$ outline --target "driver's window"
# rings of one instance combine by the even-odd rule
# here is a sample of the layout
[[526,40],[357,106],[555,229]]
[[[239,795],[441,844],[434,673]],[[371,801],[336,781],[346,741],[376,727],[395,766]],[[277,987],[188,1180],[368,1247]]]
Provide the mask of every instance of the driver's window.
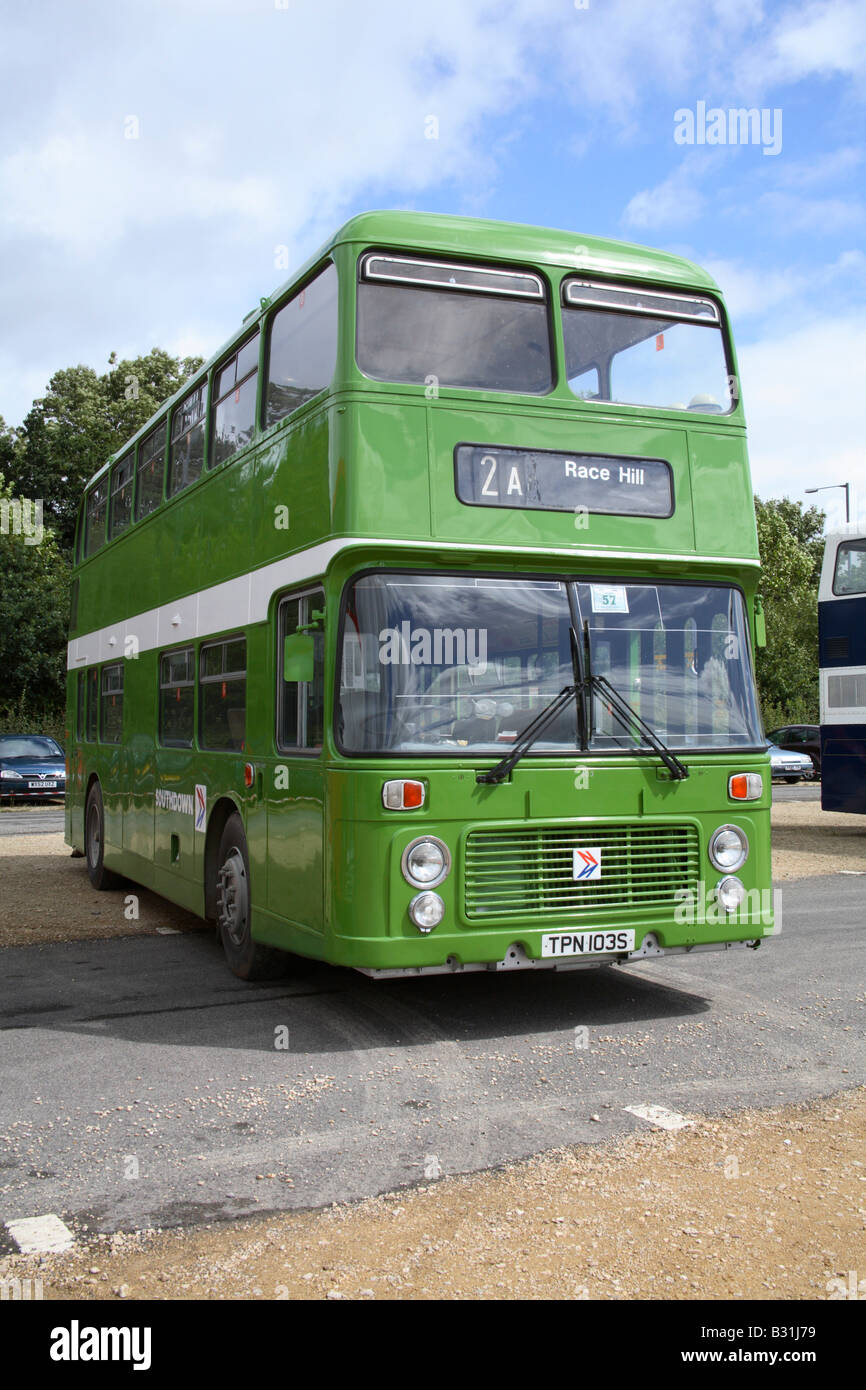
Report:
[[[324,634],[321,618],[316,616],[324,610],[324,594],[320,588],[297,596],[287,596],[280,603],[277,627],[278,729],[278,746],[283,749],[320,749],[323,741],[324,717]],[[285,638],[299,631],[311,631],[314,639],[314,676],[311,682],[288,682],[283,679],[283,651]]]

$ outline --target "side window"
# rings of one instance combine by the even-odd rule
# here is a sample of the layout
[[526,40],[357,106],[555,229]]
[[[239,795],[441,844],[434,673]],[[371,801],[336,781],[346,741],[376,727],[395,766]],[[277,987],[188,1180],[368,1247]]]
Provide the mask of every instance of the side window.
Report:
[[213,391],[212,424],[212,446],[207,465],[212,468],[228,458],[250,441],[254,434],[260,334],[256,332],[215,374]]
[[153,512],[162,503],[164,461],[166,438],[166,425],[163,420],[139,445],[139,455],[135,509],[135,519],[139,520]]
[[76,737],[79,742],[84,739],[85,733],[86,689],[86,673],[81,671],[77,673],[76,692]]
[[195,662],[194,649],[190,647],[185,649],[163,654],[160,661],[159,718],[159,739],[161,744],[168,747],[191,747],[193,743],[194,723],[194,690]]
[[202,470],[204,454],[204,425],[206,394],[206,383],[202,383],[185,398],[175,409],[172,420],[172,429],[168,471],[167,496],[172,497],[198,479]]
[[207,749],[243,751],[245,746],[246,646],[245,637],[235,637],[220,642],[202,646],[200,653],[200,699],[199,703],[200,745]]
[[130,451],[115,464],[111,474],[109,516],[109,539],[119,534],[128,527],[132,519],[132,509],[134,474],[134,452]]
[[98,705],[99,689],[99,669],[95,667],[87,671],[86,724],[86,741],[95,743],[97,735]]
[[337,273],[334,264],[329,264],[272,317],[270,324],[268,350],[268,375],[265,412],[265,427],[272,425],[313,397],[331,383],[336,363],[337,343]]
[[123,694],[124,674],[123,665],[119,663],[102,667],[101,684],[100,740],[106,743],[120,743],[122,736],[123,714]]
[[[278,635],[277,664],[278,680],[277,741],[281,749],[317,749],[322,747],[324,726],[324,634],[321,625],[324,608],[324,592],[319,589],[297,596],[287,596],[279,604],[277,629]],[[312,682],[284,682],[282,656],[285,637],[299,631],[310,631],[314,639],[314,673]]]
[[106,509],[108,478],[107,473],[91,490],[87,496],[84,553],[86,559],[101,548],[105,541]]

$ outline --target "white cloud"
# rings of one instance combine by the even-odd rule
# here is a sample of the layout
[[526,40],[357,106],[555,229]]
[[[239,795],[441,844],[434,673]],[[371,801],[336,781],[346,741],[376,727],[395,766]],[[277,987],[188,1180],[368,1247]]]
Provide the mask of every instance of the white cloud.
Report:
[[623,220],[626,225],[642,229],[655,229],[671,226],[681,227],[699,217],[704,207],[704,198],[695,186],[695,165],[683,163],[655,187],[640,191],[630,199],[623,213]]
[[810,75],[853,74],[866,72],[866,10],[860,0],[826,0],[826,2],[809,4],[783,18],[779,23],[769,45],[767,78],[777,81],[795,81]]
[[765,217],[772,217],[785,232],[798,231],[814,233],[824,236],[847,231],[863,223],[865,210],[863,203],[854,199],[837,197],[819,198],[807,198],[771,190],[758,199],[758,211]]
[[844,288],[850,298],[866,297],[866,255],[857,249],[843,252],[832,262],[823,265],[811,264],[807,267],[782,265],[774,269],[710,256],[703,258],[701,264],[713,276],[723,293],[729,312],[734,319],[755,318],[783,305],[806,305],[816,296],[840,286]]
[[[862,447],[863,363],[866,358],[866,325],[859,316],[822,319],[791,332],[767,336],[738,350],[748,428],[754,490],[764,496],[786,495],[802,499],[806,487],[851,481],[866,505],[866,455]],[[832,519],[840,519],[839,504],[832,492],[819,499]]]

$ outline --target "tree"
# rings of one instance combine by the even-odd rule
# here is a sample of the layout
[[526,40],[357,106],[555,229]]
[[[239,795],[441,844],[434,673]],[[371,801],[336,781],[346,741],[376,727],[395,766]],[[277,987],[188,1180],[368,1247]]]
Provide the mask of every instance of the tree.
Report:
[[763,568],[762,587],[766,617],[768,645],[757,653],[755,672],[767,726],[790,721],[818,722],[818,661],[817,594],[824,543],[822,534],[825,514],[814,506],[804,509],[802,504],[786,498],[763,501],[756,496],[755,505],[760,554]]
[[[100,376],[91,367],[80,365],[60,370],[51,379],[45,397],[35,401],[13,441],[12,458],[5,458],[5,475],[16,496],[41,499],[61,548],[71,555],[77,511],[87,481],[162,404],[177,391],[202,362],[199,358],[178,359],[156,347],[146,356],[117,362],[114,353],[109,360],[109,371]],[[0,436],[0,459],[4,459],[2,440]]]
[[0,531],[0,708],[12,705],[35,710],[55,710],[63,704],[65,693],[66,647],[70,584],[70,566],[49,529],[40,536],[23,534],[8,506],[13,493],[0,475],[0,501],[3,521]]

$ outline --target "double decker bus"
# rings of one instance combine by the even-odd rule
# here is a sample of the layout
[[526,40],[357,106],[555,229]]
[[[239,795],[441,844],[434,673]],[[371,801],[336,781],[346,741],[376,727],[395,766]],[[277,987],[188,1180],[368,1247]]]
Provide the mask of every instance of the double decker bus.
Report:
[[866,814],[866,537],[852,527],[826,536],[819,592],[819,669],[820,691],[821,786],[822,809]]
[[754,684],[753,647],[761,638],[758,547],[736,362],[721,294],[708,274],[672,254],[546,229],[446,216],[383,211],[355,216],[285,286],[250,313],[230,339],[90,481],[80,508],[68,663],[69,761],[65,833],[98,890],[122,875],[215,922],[231,970],[246,980],[278,975],[292,952],[381,976],[587,966],[758,943],[770,932],[770,773]]

